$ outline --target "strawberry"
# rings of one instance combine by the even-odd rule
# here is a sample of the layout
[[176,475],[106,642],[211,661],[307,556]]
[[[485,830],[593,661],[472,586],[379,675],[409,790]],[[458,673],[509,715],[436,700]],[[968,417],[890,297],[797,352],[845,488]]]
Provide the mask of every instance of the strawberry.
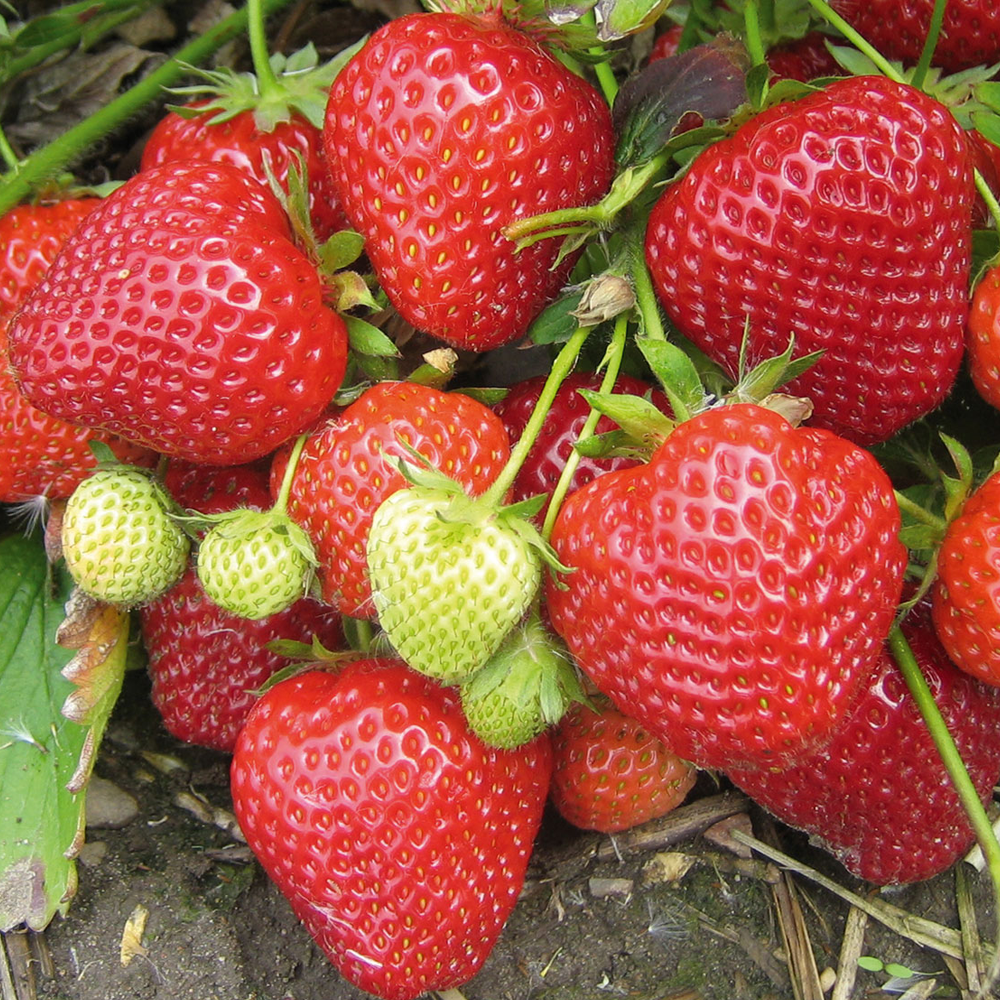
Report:
[[[368,534],[374,512],[388,496],[409,484],[389,459],[406,455],[404,444],[420,453],[426,460],[474,494],[482,493],[502,470],[510,453],[508,437],[499,419],[484,405],[464,395],[406,382],[382,382],[371,387],[341,413],[313,433],[303,449],[292,483],[287,513],[308,532],[315,550],[322,598],[350,617],[374,618],[366,559]],[[274,495],[285,471],[285,454],[277,454],[271,478]]]
[[678,757],[639,723],[614,707],[607,699],[597,698],[593,708],[578,702],[571,706],[553,733],[553,771],[550,798],[562,817],[577,827],[607,833],[620,832],[664,815],[682,803],[697,778],[697,770]]
[[497,508],[485,498],[478,500],[467,497],[456,484],[454,490],[418,485],[394,493],[379,506],[372,519],[367,548],[368,565],[373,601],[380,623],[397,653],[415,670],[448,683],[465,680],[490,659],[527,610],[541,583],[542,559],[524,523],[513,513]]
[[67,502],[61,525],[62,549],[67,566],[80,589],[101,601],[129,606],[153,599],[177,581],[185,569],[189,548],[187,537],[168,512],[169,501],[162,487],[144,470],[122,466],[100,469],[79,484]]
[[518,897],[549,786],[551,752],[545,736],[516,751],[491,750],[468,732],[456,693],[389,660],[352,663],[336,676],[314,670],[275,685],[256,703],[238,739],[231,768],[234,810],[249,845],[317,942],[347,981],[386,1000],[410,1000],[427,991],[453,989],[473,976],[490,952]]
[[968,148],[963,132],[945,107],[917,90],[881,77],[852,77],[798,101],[769,108],[699,155],[681,180],[669,186],[652,210],[646,234],[646,256],[660,300],[679,330],[736,376],[744,342],[750,360],[781,354],[793,339],[797,355],[823,350],[821,359],[785,387],[786,392],[810,398],[815,408],[812,422],[865,445],[882,441],[939,404],[952,386],[962,355],[970,259],[972,189]]
[[286,610],[254,621],[223,610],[206,596],[192,565],[167,592],[138,609],[152,684],[152,699],[168,731],[180,740],[229,753],[244,722],[257,697],[257,690],[289,661],[267,646],[276,640],[292,640],[309,644],[315,636],[327,649],[336,648],[342,640],[339,617],[332,609],[308,598],[296,602]]
[[262,457],[316,418],[328,403],[346,368],[347,334],[343,320],[323,304],[323,288],[314,266],[292,243],[286,217],[273,194],[232,166],[191,162],[168,165],[137,175],[108,197],[67,240],[46,275],[21,307],[9,330],[9,358],[20,388],[33,405],[56,417],[117,434],[166,454],[204,463],[227,465]]
[[977,283],[973,293],[966,334],[966,356],[970,378],[981,397],[992,406],[1000,409],[1000,267],[992,267],[984,273]]
[[967,499],[960,513],[949,524],[939,549],[937,567],[938,573],[933,599],[933,618],[938,637],[953,662],[964,671],[989,684],[1000,686],[1000,524],[1000,474],[994,473]]
[[397,17],[376,32],[340,73],[331,90],[324,131],[327,154],[346,214],[362,236],[381,286],[402,316],[417,328],[456,347],[483,352],[519,337],[568,277],[569,260],[554,268],[560,243],[546,240],[518,253],[502,231],[510,222],[539,213],[592,203],[604,195],[613,174],[613,139],[610,111],[598,92],[541,48],[529,35],[505,24],[497,12],[478,15],[436,12]]
[[[831,0],[831,6],[886,57],[911,64],[919,60],[930,25],[936,0]],[[932,63],[952,73],[978,65],[989,65],[1000,61],[1000,7],[992,0],[947,0],[941,34],[935,49]]]
[[550,537],[556,556],[573,571],[549,582],[545,593],[550,620],[581,668],[613,702],[684,758],[702,767],[780,767],[827,741],[870,672],[888,632],[900,594],[907,553],[897,537],[901,519],[888,477],[870,454],[826,430],[793,426],[776,413],[752,403],[714,407],[678,425],[644,466],[605,474],[567,497]]
[[[540,433],[518,473],[511,492],[511,502],[518,502],[540,494],[550,494],[557,484],[590,412],[590,406],[580,393],[579,389],[600,390],[602,378],[595,373],[573,373],[562,382],[547,413]],[[509,433],[512,445],[519,440],[531,416],[547,376],[536,376],[515,384],[494,408]],[[621,455],[602,458],[581,457],[571,481],[570,489],[577,489],[604,472],[635,466],[640,460]],[[612,391],[639,396],[650,396],[662,413],[671,412],[666,396],[638,378],[620,374]],[[611,431],[618,426],[608,417],[602,416],[595,428],[596,435]]]
[[523,624],[510,632],[495,654],[460,687],[463,711],[471,729],[478,737],[491,746],[512,749],[529,741],[561,719],[570,703],[584,697],[575,667],[561,643],[542,625],[537,616],[531,614]]
[[[266,647],[279,639],[310,643],[314,635],[325,648],[335,649],[343,639],[339,616],[330,608],[308,598],[297,602],[285,611],[254,621],[223,610],[207,597],[191,565],[179,581],[163,595],[139,608],[139,616],[152,684],[152,699],[169,732],[181,740],[231,753],[238,733],[263,684],[288,661]],[[269,462],[232,467],[211,467],[172,462],[163,481],[177,504],[206,514],[220,513],[241,507],[266,511],[272,504],[268,486]]]
[[99,204],[99,198],[85,197],[20,205],[0,217],[0,322],[12,315],[26,295],[41,279],[65,241],[85,216]]
[[157,124],[143,148],[141,169],[146,170],[171,162],[195,159],[235,166],[264,184],[268,184],[267,169],[271,170],[287,193],[289,167],[296,165],[296,157],[300,157],[308,183],[308,211],[316,236],[320,241],[349,226],[332,185],[323,149],[321,130],[300,116],[294,115],[264,131],[257,127],[252,111],[243,111],[217,122],[211,102],[197,100],[180,111],[171,111]]
[[224,610],[243,618],[262,619],[286,610],[308,594],[315,558],[306,532],[281,512],[239,509],[221,517],[206,533],[199,544],[197,556],[197,572],[199,580],[207,595]]
[[4,248],[0,264],[0,502],[16,502],[39,496],[55,499],[68,497],[84,477],[93,471],[97,462],[88,444],[92,439],[104,442],[121,461],[134,464],[150,464],[153,459],[148,450],[113,437],[52,417],[32,406],[19,390],[7,366],[7,328],[10,316],[44,275],[65,240],[99,202],[97,198],[75,198],[53,202],[18,206],[0,218],[0,247]]
[[[973,832],[919,710],[888,649],[877,660],[874,676],[838,727],[829,745],[781,771],[729,771],[734,782],[783,822],[812,834],[855,875],[881,885],[916,882],[941,873],[962,856],[974,842]],[[1000,693],[955,669],[935,636],[926,604],[921,604],[906,617],[901,626],[984,804],[1000,776]]]

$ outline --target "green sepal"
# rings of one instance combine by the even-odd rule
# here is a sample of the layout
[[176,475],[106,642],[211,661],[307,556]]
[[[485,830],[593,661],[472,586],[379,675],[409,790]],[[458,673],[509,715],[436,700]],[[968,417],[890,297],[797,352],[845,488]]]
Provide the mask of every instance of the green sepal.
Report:
[[532,323],[528,330],[527,335],[533,343],[540,346],[566,342],[579,327],[579,323],[573,314],[579,307],[583,295],[583,291],[576,291],[560,297],[547,306]]
[[277,81],[277,88],[263,94],[254,73],[237,73],[230,69],[206,70],[191,66],[187,68],[204,82],[171,89],[171,93],[190,101],[208,98],[206,103],[196,110],[183,105],[170,107],[177,113],[189,117],[201,114],[212,114],[208,124],[220,124],[245,111],[253,112],[256,127],[263,132],[268,132],[297,113],[317,128],[322,128],[330,88],[342,68],[362,46],[368,38],[363,38],[326,63],[319,64],[317,51],[310,41],[303,49],[286,57],[280,53],[271,54],[269,61]]
[[747,325],[741,344],[739,363],[740,377],[729,398],[737,402],[760,402],[773,393],[781,386],[791,381],[812,367],[822,356],[825,351],[821,350],[793,359],[794,345],[794,338],[790,339],[787,348],[781,354],[767,359],[748,369],[749,325]]
[[[67,573],[52,571],[37,540],[11,534],[0,542],[0,603],[4,626],[0,634],[0,932],[22,925],[41,931],[57,913],[65,914],[76,889],[75,857],[83,843],[85,786],[124,675],[128,632],[128,615],[80,596],[75,606],[94,609],[94,615],[85,621],[79,612],[65,616],[64,605],[72,584]],[[79,625],[77,642],[73,640],[73,624]]]
[[[619,424],[625,442],[629,442],[632,450],[649,456],[670,435],[677,423],[667,416],[647,398],[623,393],[604,393],[581,388],[580,393],[592,407]],[[578,442],[577,449],[583,454],[587,453],[586,442]],[[623,442],[620,438],[615,445],[620,446]]]
[[[330,275],[327,279],[327,284],[334,294],[334,304],[337,311],[342,314],[347,313],[356,308],[362,308],[370,310],[377,310],[377,304],[368,285],[363,276],[354,271],[345,270]],[[343,316],[345,320],[349,317]]]
[[341,316],[347,328],[350,349],[359,354],[376,357],[392,357],[400,355],[398,349],[393,341],[382,331],[372,324],[358,317],[352,316]]
[[970,454],[963,444],[956,439],[942,432],[939,436],[946,448],[953,462],[958,475],[954,477],[941,474],[941,480],[945,493],[944,516],[949,523],[960,513],[961,509],[974,487],[974,471],[973,462]]
[[605,43],[618,40],[652,27],[670,4],[671,0],[597,0],[595,8],[598,24],[598,41]]
[[364,238],[354,230],[342,230],[331,235],[319,249],[320,262],[328,272],[343,270],[356,262],[362,255],[364,251]]
[[683,421],[706,408],[709,402],[697,368],[692,360],[682,348],[668,341],[647,337],[638,337],[636,343],[653,373],[669,400],[677,421]]

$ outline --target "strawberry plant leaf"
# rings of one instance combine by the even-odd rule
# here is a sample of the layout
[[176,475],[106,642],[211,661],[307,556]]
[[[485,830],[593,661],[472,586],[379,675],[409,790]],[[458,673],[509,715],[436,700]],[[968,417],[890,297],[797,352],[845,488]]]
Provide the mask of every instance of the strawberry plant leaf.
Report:
[[685,420],[705,407],[706,400],[704,387],[694,362],[680,347],[667,341],[640,336],[636,342],[652,371],[666,393],[678,420]]
[[534,344],[543,345],[566,342],[579,326],[579,322],[573,314],[579,308],[583,293],[579,292],[557,299],[542,311],[529,328],[528,335]]
[[652,26],[669,4],[671,0],[597,0],[596,9],[599,24],[598,37],[602,42],[613,41],[641,31]]
[[353,351],[359,354],[372,357],[399,357],[399,352],[394,342],[384,333],[373,325],[356,317],[344,316],[344,320],[348,330],[350,346]]
[[706,121],[725,120],[747,100],[745,74],[748,67],[748,58],[742,44],[730,38],[722,42],[699,45],[682,53],[651,63],[641,72],[624,83],[617,96],[613,110],[616,131],[620,136],[617,158],[620,165],[636,167],[658,155],[690,112]]
[[[85,799],[79,779],[81,761],[92,760],[111,704],[106,703],[89,714],[89,729],[60,713],[65,700],[74,694],[73,685],[61,675],[74,654],[57,644],[57,632],[64,619],[63,602],[70,589],[69,576],[57,575],[54,586],[41,546],[33,539],[12,535],[0,540],[0,562],[4,567],[0,588],[3,628],[0,632],[0,901],[0,931],[23,925],[40,931],[58,913],[65,913],[76,887],[75,855],[82,843]],[[126,642],[121,641],[112,654],[120,677],[124,664]],[[112,704],[118,688],[113,684],[106,690]]]

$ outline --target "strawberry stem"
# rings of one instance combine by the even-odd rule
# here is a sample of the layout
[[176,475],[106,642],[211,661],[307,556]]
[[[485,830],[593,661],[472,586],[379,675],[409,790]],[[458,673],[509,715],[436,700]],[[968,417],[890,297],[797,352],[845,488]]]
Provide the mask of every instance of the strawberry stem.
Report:
[[[235,12],[181,49],[171,58],[134,86],[53,141],[37,150],[20,163],[17,170],[0,177],[0,214],[4,214],[16,205],[30,197],[37,185],[56,174],[100,139],[134,115],[146,105],[158,99],[164,89],[170,86],[188,72],[190,65],[201,63],[220,47],[244,31],[247,23],[247,12],[245,8]],[[262,0],[264,9],[269,12],[279,9],[291,0]]]
[[1000,204],[987,183],[978,169],[974,169],[974,182],[977,190],[986,205],[992,219],[997,229],[1000,230]]
[[869,58],[886,77],[898,83],[906,82],[899,71],[847,21],[833,10],[825,0],[808,0],[809,4],[832,26],[841,32],[847,40]]
[[553,362],[543,387],[529,419],[503,470],[483,495],[483,503],[494,506],[500,506],[537,439],[560,385],[571,372],[586,339],[593,328],[589,326],[579,326],[563,346]]
[[898,490],[894,494],[899,508],[936,531],[943,537],[948,525],[947,520],[934,514]]
[[269,48],[265,32],[265,17],[262,7],[262,0],[247,0],[248,33],[252,59],[259,95],[264,98],[275,97],[282,89],[271,65]]
[[293,480],[302,451],[309,438],[309,433],[303,433],[298,436],[292,448],[272,510],[283,515],[287,514],[287,505]]
[[[551,494],[549,505],[541,531],[543,539],[548,541],[561,505],[568,491],[572,479],[580,460],[580,453],[574,448],[571,452],[560,474],[560,478]],[[610,393],[617,379],[624,353],[628,321],[627,314],[622,314],[617,317],[611,342],[606,353],[607,364],[600,388],[601,393]],[[593,406],[576,440],[583,441],[592,436],[601,415]]]
[[0,130],[0,153],[9,170],[16,172],[19,168],[19,160],[1,127]]
[[910,80],[911,85],[921,90],[928,71],[940,36],[945,10],[948,0],[936,0],[929,24],[928,33],[917,65]]
[[[926,724],[943,763],[950,777],[982,851],[991,879],[995,899],[1000,905],[1000,843],[963,760],[942,716],[908,642],[897,623],[889,634],[889,647]],[[995,981],[997,963],[1000,949],[996,949],[990,979]]]
[[765,61],[765,51],[762,38],[760,22],[760,13],[758,0],[746,0],[744,9],[745,41],[752,65],[759,65]]
[[636,239],[637,245],[634,250],[632,267],[630,268],[636,299],[636,305],[642,320],[642,334],[649,339],[663,341],[667,340],[658,302],[646,262],[642,242]]

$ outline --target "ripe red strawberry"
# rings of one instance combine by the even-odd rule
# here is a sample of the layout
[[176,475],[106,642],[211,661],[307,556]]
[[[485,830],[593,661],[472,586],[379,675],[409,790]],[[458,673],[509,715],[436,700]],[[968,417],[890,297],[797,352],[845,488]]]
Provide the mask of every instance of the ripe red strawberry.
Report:
[[[517,502],[541,494],[549,494],[555,487],[590,412],[590,407],[579,389],[600,390],[601,375],[590,373],[573,373],[563,381],[547,414],[540,433],[517,475],[511,494],[511,502]],[[513,445],[519,440],[533,411],[545,382],[546,376],[537,376],[515,384],[494,408],[507,430]],[[581,487],[602,473],[639,464],[638,460],[624,456],[601,458],[581,457],[571,481],[571,490]],[[664,413],[670,413],[669,402],[664,394],[637,378],[620,374],[612,391],[639,396],[651,395],[652,401]],[[596,435],[614,430],[618,426],[610,418],[602,416],[595,429]]]
[[394,661],[355,662],[336,676],[314,671],[277,684],[255,705],[238,739],[231,770],[234,809],[249,845],[328,957],[351,983],[386,1000],[410,1000],[428,991],[456,988],[472,977],[490,952],[517,899],[549,786],[552,753],[545,736],[513,752],[490,749],[468,732],[457,695]]
[[[264,184],[269,183],[265,163],[287,192],[289,167],[300,157],[308,180],[308,209],[316,237],[321,240],[342,229],[349,228],[330,178],[322,143],[322,131],[300,115],[293,115],[267,130],[259,128],[252,111],[246,110],[218,122],[214,121],[216,110],[208,101],[197,101],[183,112],[170,111],[150,134],[142,153],[141,169],[145,170],[171,162],[194,159],[227,164],[237,167]],[[188,113],[207,105],[207,109],[193,116]]]
[[577,702],[570,707],[553,733],[553,772],[550,796],[559,813],[575,826],[607,833],[620,832],[666,814],[681,804],[697,779],[696,769],[678,757],[634,719],[621,712],[604,698],[595,701],[596,710]]
[[222,610],[207,597],[191,566],[180,581],[158,599],[140,607],[141,628],[152,684],[152,699],[168,731],[183,741],[227,752],[232,751],[237,736],[264,682],[289,661],[266,647],[269,643],[281,639],[310,643],[314,636],[328,649],[336,649],[342,640],[339,617],[334,610],[311,599],[300,600],[287,610],[260,620],[248,620]]
[[645,466],[608,473],[571,495],[561,508],[550,540],[559,559],[574,570],[548,586],[546,596],[551,622],[597,687],[682,757],[702,767],[779,767],[827,741],[870,672],[891,626],[908,556],[897,536],[901,520],[889,480],[871,454],[822,429],[793,427],[780,415],[751,403],[713,408],[677,426]]
[[775,75],[782,79],[790,79],[806,82],[822,77],[843,75],[844,72],[826,46],[826,36],[819,32],[813,31],[798,39],[783,42],[770,48],[766,55],[766,61]]
[[569,262],[553,270],[560,242],[547,239],[517,254],[502,230],[513,221],[547,211],[592,203],[604,195],[613,174],[613,136],[609,109],[597,91],[547,53],[526,34],[505,24],[497,14],[470,15],[438,12],[398,17],[377,31],[337,77],[331,92],[323,138],[345,212],[365,239],[366,250],[385,292],[403,317],[419,329],[455,346],[482,352],[519,337],[567,278]]
[[992,267],[982,276],[974,289],[968,322],[966,340],[966,358],[970,377],[978,393],[991,405],[1000,409],[1000,267]]
[[96,460],[88,444],[92,440],[104,441],[122,462],[150,465],[154,457],[148,450],[120,439],[55,418],[33,407],[19,390],[8,368],[7,326],[12,313],[44,275],[62,245],[84,217],[99,203],[97,198],[78,198],[55,202],[19,206],[0,217],[0,437],[0,502],[17,502],[41,495],[51,499],[66,498],[95,467]]
[[[420,453],[430,464],[455,480],[471,495],[482,494],[503,468],[509,455],[509,439],[498,417],[484,405],[462,394],[445,392],[414,383],[388,382],[375,384],[343,412],[311,436],[303,449],[292,484],[287,513],[309,533],[318,561],[317,571],[323,599],[351,617],[371,618],[375,615],[367,569],[367,539],[374,512],[389,495],[409,485],[389,458],[408,457],[402,441]],[[288,457],[280,452],[272,469],[272,492],[276,495]]]
[[[876,671],[826,747],[781,771],[729,771],[730,777],[753,798],[785,823],[813,834],[855,875],[883,886],[927,879],[947,869],[973,845],[974,834],[920,712],[888,649],[878,658]],[[948,659],[933,632],[927,607],[918,605],[901,625],[984,804],[1000,776],[1000,692],[958,671]]]
[[[831,0],[831,6],[885,56],[914,65],[920,57],[930,25],[935,0]],[[990,65],[1000,60],[1000,7],[992,0],[947,0],[941,34],[931,63],[953,73],[978,65]]]
[[940,641],[954,663],[963,670],[982,681],[1000,687],[1000,474],[994,473],[967,500],[959,515],[949,525],[938,553],[938,573],[933,602],[934,624]]
[[27,294],[41,279],[65,241],[85,216],[100,203],[97,198],[64,198],[54,202],[20,205],[0,217],[0,322],[9,317]]
[[343,321],[323,303],[323,287],[312,263],[291,243],[285,215],[273,194],[232,166],[191,162],[165,166],[137,175],[107,198],[68,239],[46,275],[21,307],[9,330],[9,359],[21,389],[33,405],[61,419],[112,432],[166,454],[206,463],[228,465],[261,457],[314,420],[328,404],[346,369],[347,334]]
[[746,331],[750,361],[780,354],[794,337],[796,355],[825,351],[816,364],[783,390],[813,400],[813,422],[865,445],[883,440],[939,404],[950,389],[962,357],[970,257],[972,189],[968,147],[963,132],[945,107],[913,88],[879,77],[852,77],[798,101],[768,109],[698,156],[685,176],[666,190],[651,212],[646,239],[647,258],[661,303],[681,331],[735,376]]

